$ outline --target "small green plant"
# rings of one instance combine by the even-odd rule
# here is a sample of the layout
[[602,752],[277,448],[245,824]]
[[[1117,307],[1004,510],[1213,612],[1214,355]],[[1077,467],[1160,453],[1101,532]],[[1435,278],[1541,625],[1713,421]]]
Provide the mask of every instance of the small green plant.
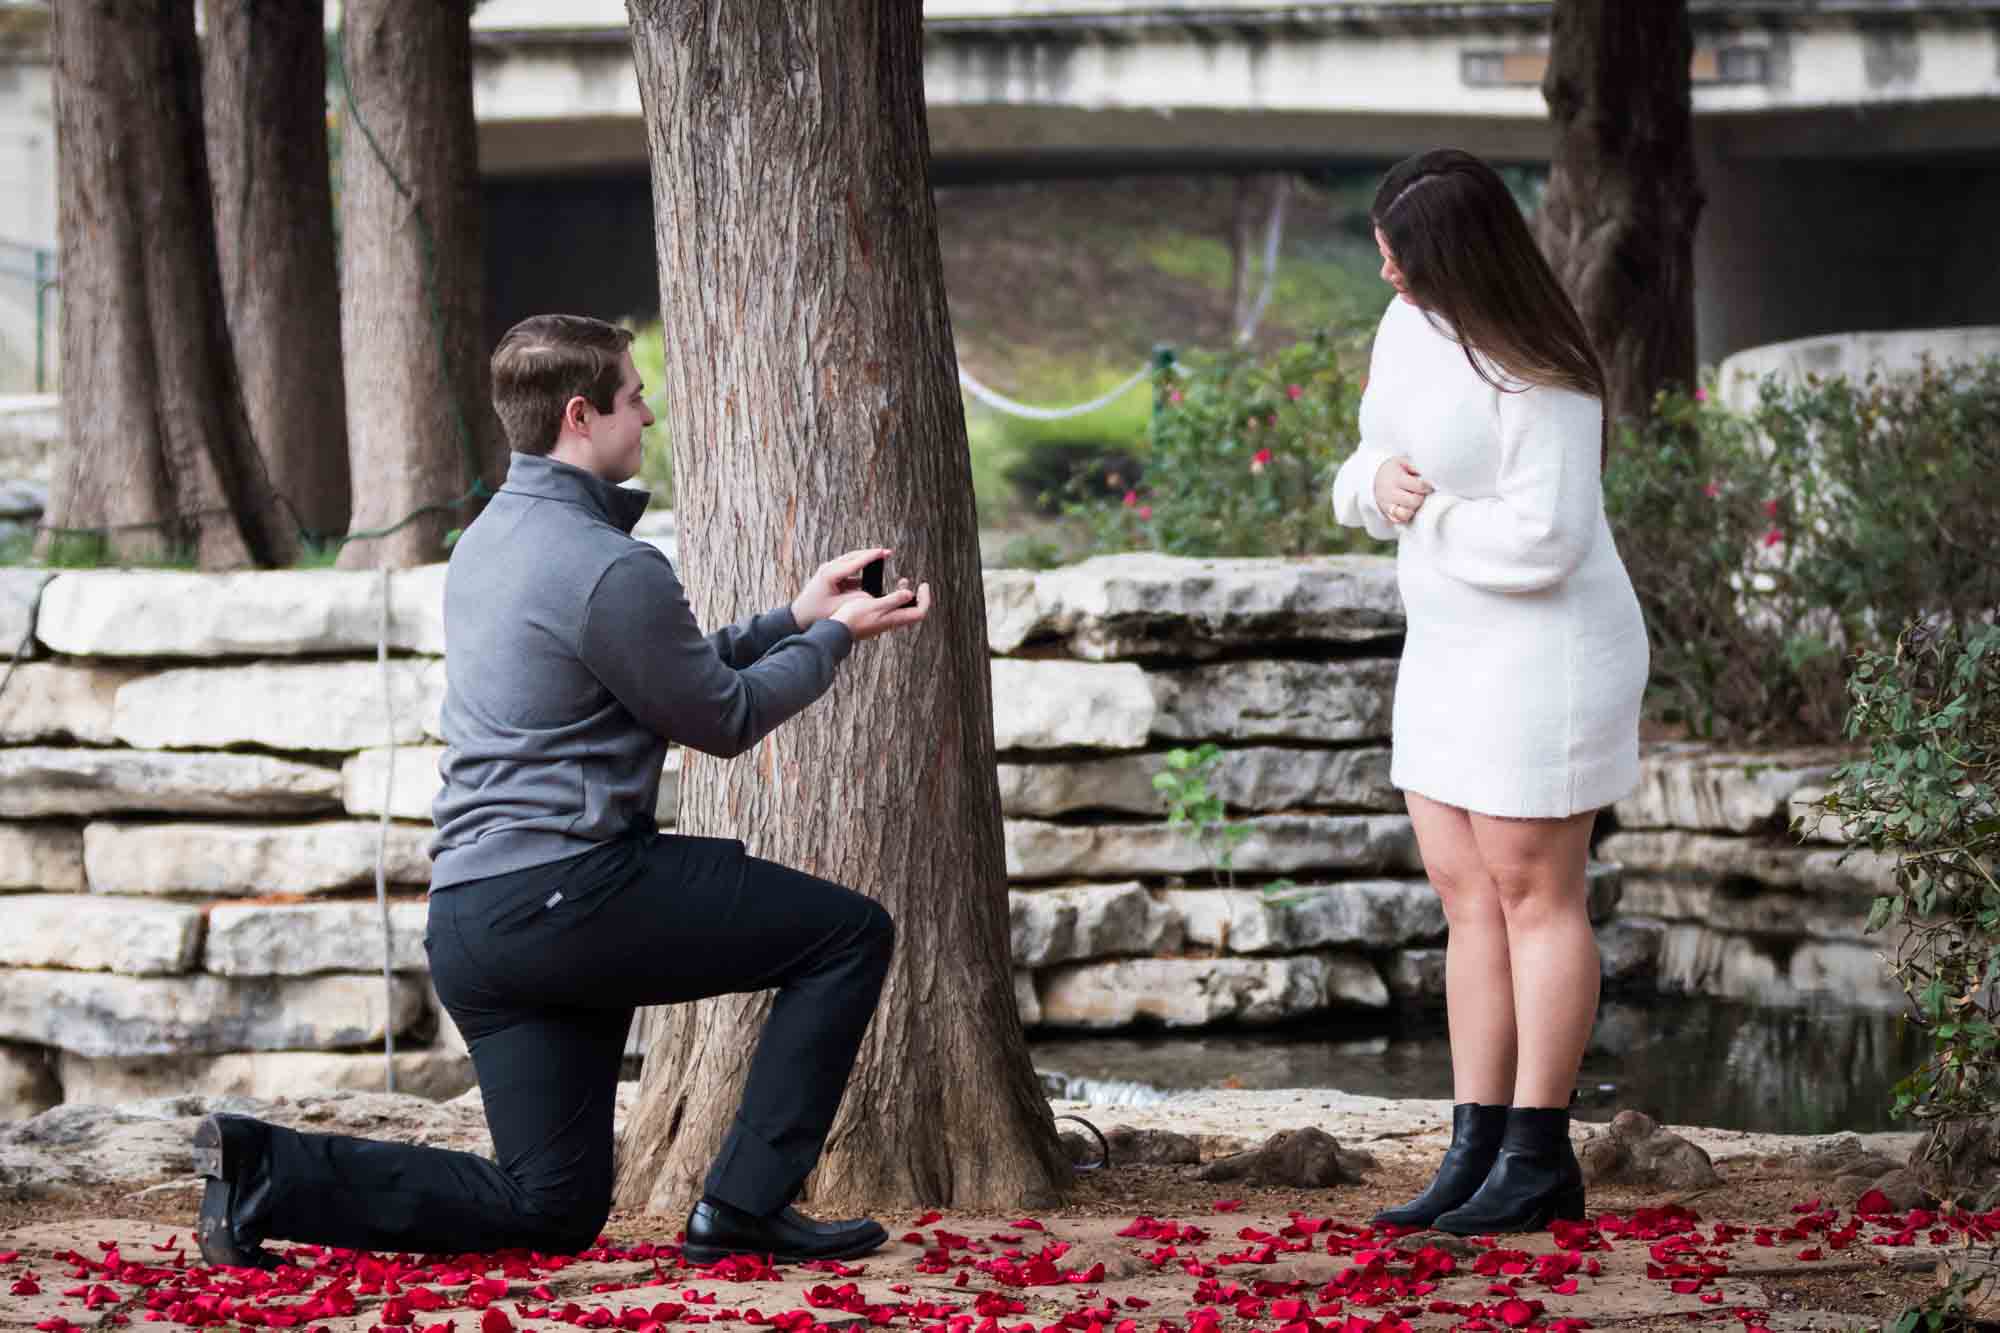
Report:
[[1221,758],[1220,748],[1211,741],[1194,749],[1176,748],[1165,753],[1166,770],[1153,776],[1153,785],[1166,801],[1169,826],[1186,827],[1210,861],[1212,879],[1221,886],[1235,888],[1233,861],[1236,849],[1249,835],[1249,828],[1228,823],[1225,801],[1209,785]]
[[[1896,857],[1894,889],[1874,901],[1867,926],[1895,941],[1890,966],[1933,1045],[1926,1061],[1896,1088],[1895,1112],[1935,1124],[1989,1117],[2000,1111],[2000,1002],[1995,989],[2000,980],[2000,627],[1917,626],[1904,631],[1893,654],[1865,653],[1852,671],[1848,736],[1869,743],[1869,755],[1837,770],[1835,787],[1819,809],[1841,821],[1850,839]],[[1948,1136],[1933,1132],[1929,1144],[1948,1148]]]

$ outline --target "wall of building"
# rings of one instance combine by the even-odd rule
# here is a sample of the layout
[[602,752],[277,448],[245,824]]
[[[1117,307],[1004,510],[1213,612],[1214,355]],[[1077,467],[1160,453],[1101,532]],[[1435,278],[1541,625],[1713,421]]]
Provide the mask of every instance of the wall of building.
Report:
[[1899,157],[1729,157],[1705,152],[1699,166],[1707,201],[1696,232],[1697,355],[1710,364],[1744,348],[1854,330],[1937,328],[2000,323],[2000,266],[1992,249],[2000,228],[2000,153],[1948,154],[1917,160]]

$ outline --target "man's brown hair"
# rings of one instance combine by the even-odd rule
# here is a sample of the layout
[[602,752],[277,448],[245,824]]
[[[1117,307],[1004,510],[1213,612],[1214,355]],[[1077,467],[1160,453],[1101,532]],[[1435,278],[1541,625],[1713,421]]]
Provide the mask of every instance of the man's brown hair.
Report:
[[594,318],[549,313],[521,320],[504,335],[491,358],[492,401],[512,450],[544,456],[558,443],[565,408],[571,399],[582,396],[600,413],[613,413],[622,380],[622,355],[634,337],[630,331]]

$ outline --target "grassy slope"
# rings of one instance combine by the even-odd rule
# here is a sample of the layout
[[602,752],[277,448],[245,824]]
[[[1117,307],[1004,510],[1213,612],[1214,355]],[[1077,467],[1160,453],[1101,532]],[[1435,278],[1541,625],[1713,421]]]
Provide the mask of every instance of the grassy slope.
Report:
[[[1143,366],[1158,343],[1184,351],[1223,347],[1230,337],[1230,240],[1237,185],[1227,177],[1142,177],[1125,179],[950,189],[938,192],[941,240],[957,354],[970,374],[1016,400],[1055,407],[1090,398]],[[1286,212],[1277,284],[1255,340],[1265,348],[1297,340],[1330,322],[1373,321],[1388,299],[1364,213],[1372,178],[1331,185],[1295,182]],[[969,402],[968,424],[983,521],[1000,534],[1038,529],[1023,499],[1004,479],[1027,445],[1046,438],[1129,437],[1143,430],[1149,399],[1139,389],[1117,405],[1065,427],[1027,426]],[[1254,240],[1261,256],[1268,186],[1253,183]]]

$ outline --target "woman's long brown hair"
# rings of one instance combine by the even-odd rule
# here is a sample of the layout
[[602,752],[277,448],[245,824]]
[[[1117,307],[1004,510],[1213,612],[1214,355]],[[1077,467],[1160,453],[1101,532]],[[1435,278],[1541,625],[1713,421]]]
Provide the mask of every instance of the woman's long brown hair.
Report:
[[[1605,373],[1575,308],[1534,241],[1518,206],[1497,173],[1479,158],[1459,150],[1443,148],[1406,159],[1388,171],[1370,213],[1417,304],[1449,325],[1476,373],[1502,391],[1517,391],[1520,384],[1563,388],[1605,400]],[[1517,383],[1513,387],[1500,381],[1493,366]],[[1607,420],[1600,455],[1609,453]]]

